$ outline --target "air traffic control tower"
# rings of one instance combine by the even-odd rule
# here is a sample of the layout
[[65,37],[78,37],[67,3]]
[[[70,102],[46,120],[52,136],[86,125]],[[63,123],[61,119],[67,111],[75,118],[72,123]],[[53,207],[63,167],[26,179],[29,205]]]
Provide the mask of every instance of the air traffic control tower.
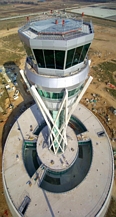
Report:
[[57,16],[53,16],[49,14],[44,14],[44,19],[40,18],[34,21],[30,21],[18,31],[20,39],[24,45],[27,55],[25,65],[25,69],[20,72],[26,84],[36,103],[24,112],[16,121],[12,127],[5,144],[3,159],[3,180],[5,196],[11,212],[14,217],[24,216],[29,217],[77,217],[85,217],[104,216],[107,210],[110,200],[113,181],[113,160],[112,151],[109,139],[105,130],[96,117],[85,107],[79,103],[80,100],[85,92],[93,77],[88,77],[89,69],[89,62],[87,57],[87,53],[93,39],[94,34],[93,27],[91,22],[84,22],[83,19],[78,19],[70,14],[57,14]]

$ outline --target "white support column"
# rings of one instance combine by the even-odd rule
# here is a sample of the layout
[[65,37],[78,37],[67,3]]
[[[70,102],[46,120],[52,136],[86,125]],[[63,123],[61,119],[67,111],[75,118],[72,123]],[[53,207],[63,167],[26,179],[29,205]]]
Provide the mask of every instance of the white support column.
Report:
[[[65,143],[66,143],[65,138],[64,139],[63,135],[58,128],[56,124],[55,124],[53,119],[50,113],[49,112],[49,111],[46,107],[40,96],[37,91],[34,85],[33,87],[32,85],[31,89],[33,93],[33,95],[37,96],[36,97],[36,101],[39,105],[40,106],[40,110],[41,110],[43,115],[43,112],[45,117],[45,114],[47,118],[48,116],[48,120],[49,119],[47,123],[49,122],[49,120],[52,122],[53,126],[57,131],[58,132],[58,136],[62,137],[61,138],[64,142]],[[50,148],[53,147],[55,151],[55,153],[56,155],[59,148],[63,151],[61,152],[64,152],[63,148],[61,146],[59,140],[58,142],[58,137],[57,138],[54,132],[53,130],[51,135],[52,137],[52,134],[55,139],[56,142],[57,140],[58,146],[57,150],[55,149],[54,142],[52,142],[52,146],[51,144]]]
[[[47,118],[46,114],[43,109],[40,102],[39,103],[38,96],[34,97],[36,98],[36,102],[38,105],[38,106],[42,113],[43,117],[44,117],[48,127],[49,127],[50,132],[51,130],[51,126],[49,122],[48,117]],[[59,141],[58,142],[58,138],[56,138],[56,136],[53,130],[52,134],[51,135],[50,133],[51,140],[53,144],[54,153],[56,154],[55,146],[54,145],[52,137],[53,139],[53,137],[57,139],[54,140],[56,140],[59,145],[59,146],[63,152],[62,146],[61,148]],[[31,88],[33,93],[33,86]],[[51,118],[52,118],[52,117],[51,116]]]
[[[67,110],[66,103],[67,99],[68,101],[68,92],[66,88],[65,91],[62,103],[61,104],[59,111],[55,120],[54,123],[53,127],[50,133],[50,136],[52,134],[55,127],[57,121],[60,115],[64,105],[65,107],[65,114]],[[65,144],[67,145],[67,140],[65,136],[64,137],[65,133],[61,133],[64,139],[63,139]],[[55,142],[57,138],[56,136],[54,140],[52,143],[49,148],[50,149],[53,145],[54,141]],[[64,153],[64,149],[63,147],[63,151]],[[66,129],[65,130],[66,132]],[[59,137],[59,134],[58,135]],[[62,138],[61,139],[62,141]]]
[[68,123],[72,114],[76,108],[81,99],[86,91],[90,84],[93,79],[93,78],[94,77],[90,76],[84,87],[81,92],[76,101],[73,105],[71,110],[69,114],[68,113],[68,117],[67,121]]
[[[36,103],[41,111],[42,114],[45,120],[50,131],[51,131],[51,126],[49,122],[48,117],[49,117],[51,121],[53,124],[54,126],[54,121],[51,116],[49,112],[45,106],[41,98],[37,92],[35,88],[35,86],[30,87],[30,85],[26,78],[24,74],[24,71],[22,70],[20,70],[20,72],[24,80],[27,85],[29,90],[30,90],[30,92],[32,95]],[[63,151],[62,147],[61,147],[59,142],[57,138],[56,137],[55,133],[53,131],[51,135],[50,134],[51,138],[52,141],[52,134],[53,136],[57,142],[62,151],[63,153]],[[57,128],[56,130],[58,129],[59,133],[62,137],[63,140],[63,137],[59,130],[56,125],[53,127]],[[54,146],[53,144],[53,148],[56,155],[56,151]],[[43,106],[44,108],[46,111],[46,113],[45,111],[44,113]],[[48,114],[49,116],[47,117]],[[40,98],[40,102],[39,100]],[[46,114],[47,112],[47,115]]]
[[[63,129],[67,127],[68,123],[73,112],[76,108],[81,99],[89,86],[93,78],[94,77],[90,76],[83,89],[78,97],[76,101],[73,105],[72,108],[69,113],[67,118],[66,123],[63,123],[60,129],[60,131],[61,133]],[[57,139],[57,136],[56,137]]]

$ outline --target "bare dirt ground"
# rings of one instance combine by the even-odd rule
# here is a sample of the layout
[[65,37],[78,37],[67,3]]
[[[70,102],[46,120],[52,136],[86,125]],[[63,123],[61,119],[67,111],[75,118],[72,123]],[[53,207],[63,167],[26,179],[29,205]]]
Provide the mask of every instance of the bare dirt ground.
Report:
[[0,33],[0,38],[2,38],[6,36],[11,35],[17,33],[18,29],[18,27],[14,28],[13,28],[7,31],[5,30],[1,30]]
[[[86,106],[95,113],[95,114],[100,120],[104,126],[110,138],[113,149],[116,150],[116,141],[113,140],[113,138],[116,138],[116,117],[109,109],[109,107],[114,106],[112,107],[116,108],[116,98],[110,95],[110,93],[106,91],[107,86],[106,83],[102,77],[102,75],[100,79],[97,75],[98,72],[94,70],[94,67],[99,65],[99,63],[108,62],[114,60],[116,60],[116,47],[115,49],[116,41],[116,28],[112,27],[102,26],[100,24],[96,25],[95,23],[94,28],[95,32],[95,36],[93,41],[89,55],[90,60],[91,58],[91,62],[90,75],[94,78],[91,85],[90,86],[81,101]],[[11,110],[8,111],[7,115],[6,115],[2,117],[4,121],[3,123],[0,123],[0,143],[5,142],[6,137],[10,129],[10,125],[9,124],[13,121],[15,121],[15,117],[21,113],[21,109],[22,105],[28,107],[32,102],[32,98],[28,95],[22,94],[24,95],[20,96],[18,100],[14,102],[15,109],[11,112]],[[11,215],[7,206],[4,196],[2,185],[2,178],[0,174],[0,217],[7,216],[6,213],[8,213],[8,216],[11,217]],[[115,162],[115,171],[114,184],[112,193],[113,201],[107,214],[107,217],[115,217],[116,215],[116,201],[115,203],[116,197],[116,159]],[[13,28],[15,29],[10,29],[9,31],[5,30],[1,31],[0,34],[0,38],[7,35],[13,34],[17,32],[17,28]],[[97,98],[95,103],[89,101],[89,103],[85,100],[87,99],[91,100],[93,97],[92,93],[93,94],[97,94],[96,98]],[[19,68],[22,69],[24,68],[24,59],[26,58],[22,58],[20,64]],[[2,144],[0,147],[0,159],[3,159],[2,158]],[[107,120],[107,114],[110,118],[110,121]],[[1,170],[1,160],[0,161],[0,172]],[[4,135],[2,137],[2,135],[4,131]],[[114,77],[115,79],[115,74]]]

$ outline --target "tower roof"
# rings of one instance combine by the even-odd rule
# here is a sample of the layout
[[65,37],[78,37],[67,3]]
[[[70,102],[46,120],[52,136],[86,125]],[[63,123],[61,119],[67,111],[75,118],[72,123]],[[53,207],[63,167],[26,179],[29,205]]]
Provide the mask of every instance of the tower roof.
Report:
[[[28,38],[33,39],[38,37],[38,39],[41,38],[47,38],[44,36],[48,36],[50,40],[51,35],[52,36],[54,36],[54,39],[68,39],[73,38],[84,35],[88,34],[93,33],[93,30],[92,23],[88,22],[83,22],[83,19],[74,18],[70,18],[64,17],[65,18],[55,17],[51,17],[53,18],[42,20],[37,20],[28,22],[25,26],[20,29],[19,32],[21,32],[28,37]],[[53,39],[52,37],[51,39]]]

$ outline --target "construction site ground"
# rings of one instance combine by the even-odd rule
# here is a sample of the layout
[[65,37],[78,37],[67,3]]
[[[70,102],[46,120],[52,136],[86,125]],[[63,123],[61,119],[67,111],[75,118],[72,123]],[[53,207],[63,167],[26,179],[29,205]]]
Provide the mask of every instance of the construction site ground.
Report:
[[[102,123],[106,130],[109,136],[112,146],[113,150],[116,151],[116,115],[113,114],[111,107],[116,108],[116,89],[108,85],[113,81],[113,85],[116,86],[116,46],[115,48],[116,42],[116,29],[114,26],[114,21],[107,25],[103,26],[103,21],[99,20],[99,22],[94,24],[95,35],[89,53],[89,59],[91,59],[90,71],[90,75],[93,76],[93,80],[87,91],[83,97],[81,101],[84,105],[94,113]],[[8,207],[5,200],[4,195],[2,184],[2,153],[5,141],[9,131],[12,125],[20,114],[33,103],[33,99],[27,91],[25,86],[22,81],[19,72],[20,69],[24,69],[25,55],[24,49],[19,50],[13,47],[9,50],[8,43],[5,37],[12,36],[17,33],[18,28],[9,29],[9,30],[5,29],[0,31],[0,49],[4,49],[5,55],[8,51],[8,54],[12,52],[15,56],[17,51],[20,54],[19,63],[13,62],[12,65],[7,63],[8,67],[13,67],[16,69],[13,71],[17,73],[17,78],[18,84],[17,88],[19,89],[19,95],[18,99],[14,100],[12,95],[5,100],[5,110],[4,114],[0,112],[0,118],[3,122],[0,123],[0,172],[1,170],[0,177],[0,217],[7,216],[11,217]],[[116,157],[114,157],[114,167],[115,171],[114,178],[114,184],[112,194],[112,198],[110,206],[108,212],[106,216],[108,217],[112,217],[116,216]],[[9,109],[10,99],[14,106],[14,109]],[[0,61],[0,66],[5,63]],[[110,64],[112,69],[108,68]],[[21,46],[19,40],[19,44],[17,46]],[[3,56],[1,57],[3,62]],[[110,24],[113,23],[113,25]]]

